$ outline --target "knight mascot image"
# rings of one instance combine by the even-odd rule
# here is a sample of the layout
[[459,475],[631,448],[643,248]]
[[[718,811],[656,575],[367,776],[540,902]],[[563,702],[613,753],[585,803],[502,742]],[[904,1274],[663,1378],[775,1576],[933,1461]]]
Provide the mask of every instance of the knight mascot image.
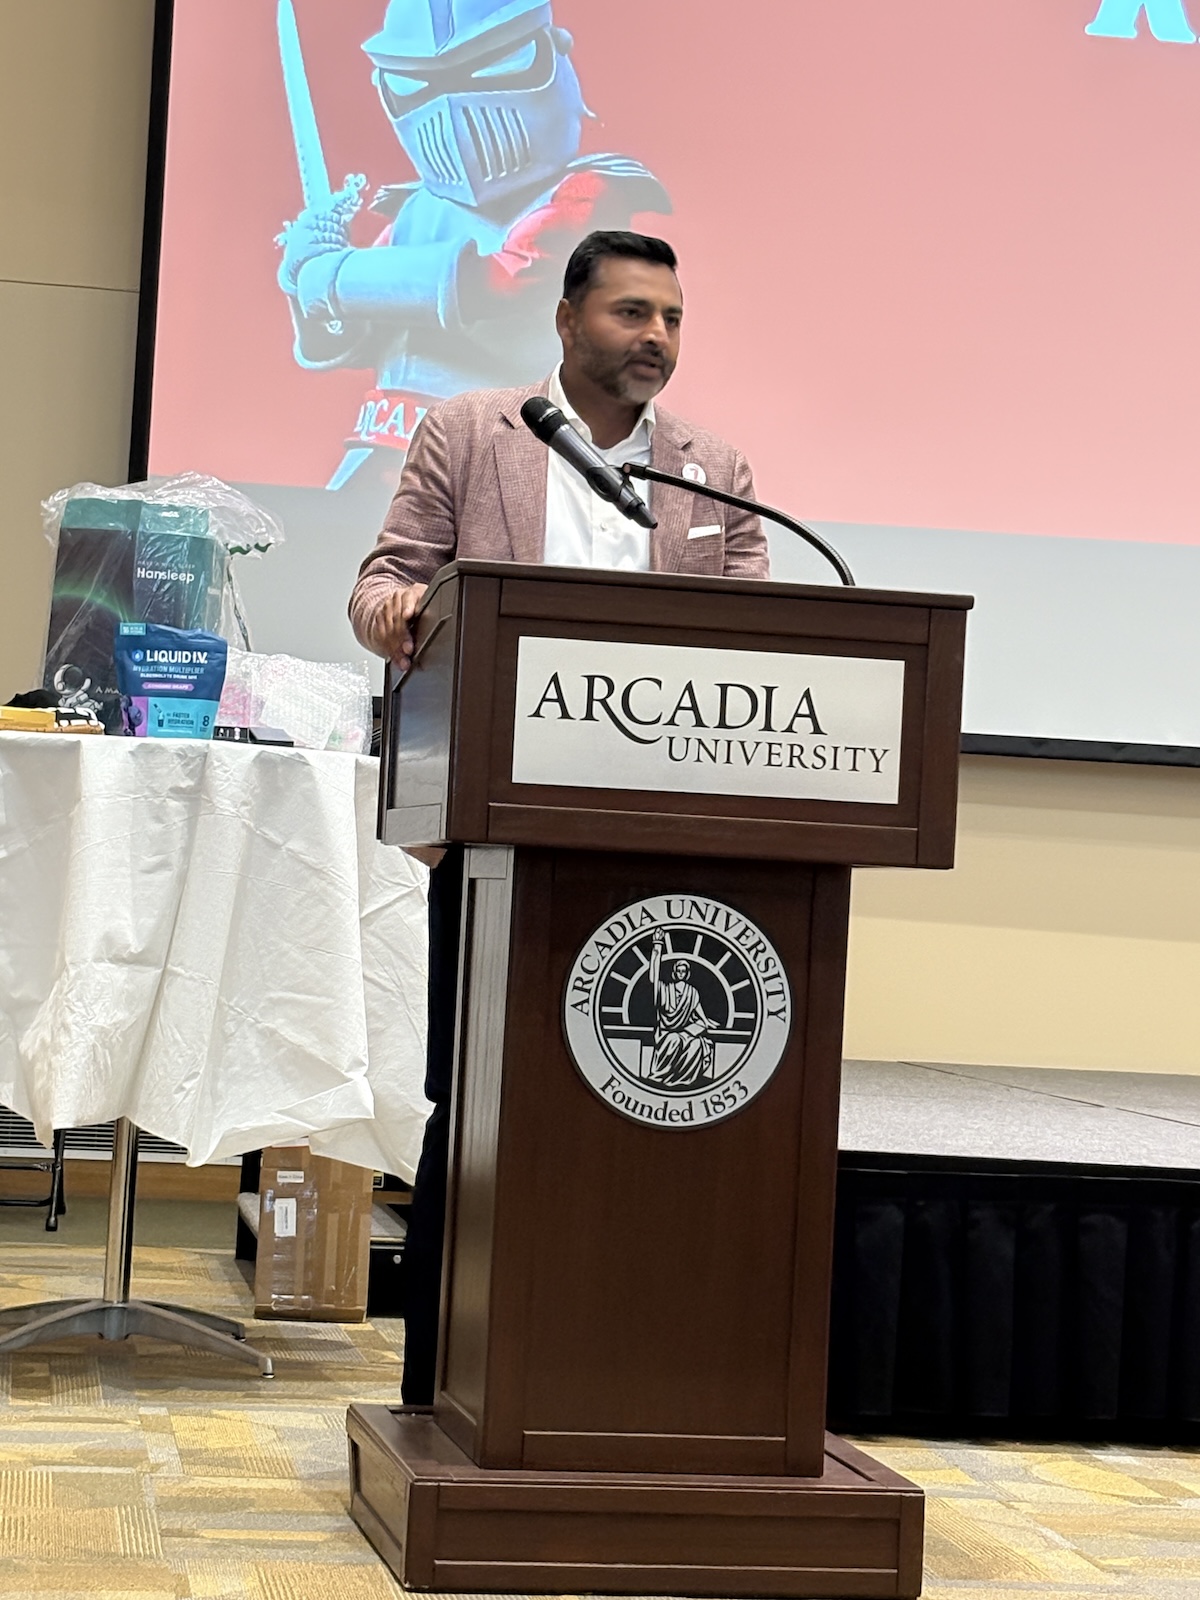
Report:
[[295,330],[294,357],[305,369],[373,368],[376,384],[365,396],[330,489],[340,489],[374,463],[393,480],[412,433],[430,403],[466,390],[536,382],[558,359],[553,313],[569,251],[593,228],[627,228],[635,213],[671,211],[663,185],[640,163],[624,155],[579,153],[588,110],[572,59],[572,37],[554,24],[551,5],[537,0],[390,0],[380,30],[363,44],[382,107],[417,177],[381,188],[368,203],[381,225],[373,244],[351,244],[351,227],[365,202],[366,178],[350,175],[336,191],[330,185],[291,0],[278,0],[279,43],[305,208],[282,232],[278,280],[290,303]]

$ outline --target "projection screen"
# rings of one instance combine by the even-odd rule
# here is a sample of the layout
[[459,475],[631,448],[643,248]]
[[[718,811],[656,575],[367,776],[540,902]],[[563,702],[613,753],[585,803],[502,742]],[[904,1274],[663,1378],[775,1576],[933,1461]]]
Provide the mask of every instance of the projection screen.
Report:
[[[174,0],[148,451],[153,474],[199,469],[237,483],[284,518],[287,543],[241,573],[256,648],[328,659],[362,658],[344,617],[354,570],[371,545],[422,408],[462,389],[536,381],[554,364],[553,310],[566,249],[591,227],[631,227],[668,237],[679,253],[685,308],[681,365],[662,402],[743,446],[762,498],[814,523],[845,552],[861,584],[973,593],[964,724],[977,738],[1172,747],[1178,760],[1200,753],[1200,516],[1197,509],[1200,54],[1187,0],[853,0],[338,0]],[[774,575],[806,583],[832,580],[820,559],[780,530],[771,536]],[[346,258],[361,289],[345,316],[321,299],[322,261]]]

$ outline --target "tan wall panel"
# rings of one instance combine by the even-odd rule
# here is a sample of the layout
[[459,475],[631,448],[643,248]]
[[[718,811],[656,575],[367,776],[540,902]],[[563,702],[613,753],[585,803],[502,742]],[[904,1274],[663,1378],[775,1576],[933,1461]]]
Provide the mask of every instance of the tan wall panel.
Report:
[[127,471],[138,297],[133,293],[0,283],[0,327],[5,328],[5,355],[0,397],[0,697],[34,684],[44,649],[53,555],[41,531],[39,502],[55,490],[78,481],[121,483]]
[[0,278],[19,281],[134,289],[139,277],[154,2],[150,0],[8,0],[3,9],[0,68]]
[[1200,772],[1193,770],[975,758],[963,762],[958,866],[952,873],[859,872],[854,889],[846,1048],[851,1057],[1189,1073],[1200,1072],[1200,1034],[1193,1023],[1194,997],[1200,987]]
[[1192,945],[1081,935],[1069,937],[1028,930],[859,918],[855,921],[845,1054],[852,1059],[944,1062],[1186,1074],[1200,1073],[1200,1040],[1191,1017],[1200,950]]

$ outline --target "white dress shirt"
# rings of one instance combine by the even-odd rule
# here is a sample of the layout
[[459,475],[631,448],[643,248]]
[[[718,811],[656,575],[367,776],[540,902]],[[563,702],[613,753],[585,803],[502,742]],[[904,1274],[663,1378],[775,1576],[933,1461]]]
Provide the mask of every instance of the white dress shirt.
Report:
[[[548,451],[548,468],[544,562],[557,566],[581,566],[638,571],[649,571],[649,534],[595,494],[581,475],[554,451]],[[568,401],[560,381],[560,367],[556,369],[549,383],[548,398],[607,463],[619,468],[626,461],[649,465],[655,420],[653,403],[648,401],[628,438],[605,450],[595,445],[589,428]],[[638,484],[638,490],[649,504],[648,484]]]

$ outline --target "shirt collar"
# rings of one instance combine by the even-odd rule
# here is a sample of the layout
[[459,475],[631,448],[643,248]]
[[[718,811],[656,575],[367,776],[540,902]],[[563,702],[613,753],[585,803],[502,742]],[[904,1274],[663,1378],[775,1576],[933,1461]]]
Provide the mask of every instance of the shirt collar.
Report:
[[[592,437],[589,427],[577,413],[567,398],[561,382],[561,362],[554,370],[549,380],[548,399],[560,409],[575,428],[591,443]],[[617,442],[626,443],[635,440],[640,430],[645,429],[646,443],[652,442],[656,421],[653,399],[646,402],[627,440]]]

